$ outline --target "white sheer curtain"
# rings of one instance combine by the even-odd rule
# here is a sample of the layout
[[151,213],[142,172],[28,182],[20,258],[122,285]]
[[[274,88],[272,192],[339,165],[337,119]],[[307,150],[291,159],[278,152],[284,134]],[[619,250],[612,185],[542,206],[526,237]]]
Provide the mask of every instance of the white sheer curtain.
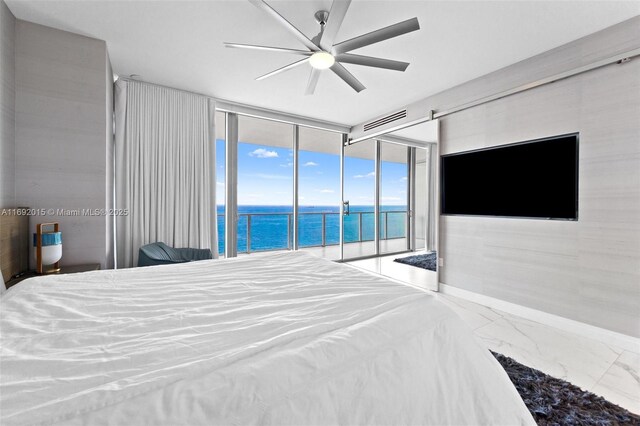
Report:
[[115,85],[116,209],[128,209],[128,215],[121,215],[116,218],[117,268],[137,266],[139,247],[148,243],[160,241],[174,247],[211,248],[217,258],[217,219],[215,201],[215,134],[214,127],[215,105],[211,99],[186,92],[135,81],[118,80]]

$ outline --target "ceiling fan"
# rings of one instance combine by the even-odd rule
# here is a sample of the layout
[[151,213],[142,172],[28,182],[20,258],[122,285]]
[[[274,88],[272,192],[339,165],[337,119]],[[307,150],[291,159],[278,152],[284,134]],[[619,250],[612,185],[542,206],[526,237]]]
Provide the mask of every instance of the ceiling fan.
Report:
[[399,71],[405,71],[410,63],[348,53],[353,50],[421,29],[417,18],[412,18],[339,43],[334,43],[336,37],[352,0],[333,0],[330,12],[321,11],[315,12],[315,19],[320,25],[320,32],[311,40],[263,0],[248,0],[254,5],[275,20],[301,42],[309,50],[302,50],[256,45],[232,43],[224,43],[226,47],[259,50],[300,55],[304,58],[261,76],[255,80],[261,80],[294,68],[308,62],[312,68],[305,94],[309,95],[314,93],[320,74],[321,70],[330,69],[358,93],[366,87],[352,75],[341,63],[347,63]]

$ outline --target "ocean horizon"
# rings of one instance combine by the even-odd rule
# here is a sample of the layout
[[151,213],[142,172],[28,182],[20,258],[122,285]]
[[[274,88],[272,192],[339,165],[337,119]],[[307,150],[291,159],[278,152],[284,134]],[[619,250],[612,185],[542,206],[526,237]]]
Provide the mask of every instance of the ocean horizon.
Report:
[[[238,205],[239,218],[238,225],[238,253],[247,252],[250,246],[250,252],[286,249],[292,245],[292,206],[276,205]],[[298,210],[299,214],[298,229],[298,247],[306,247],[323,246],[322,236],[323,218],[324,215],[325,245],[339,245],[339,206],[301,205]],[[350,215],[345,217],[344,229],[345,242],[374,241],[374,205],[351,205]],[[406,215],[407,207],[403,205],[384,205],[380,207],[382,213],[380,220],[380,238],[385,239],[406,237]],[[224,254],[225,205],[217,205],[218,221],[218,252]],[[247,239],[248,216],[251,215],[251,240],[249,245]]]

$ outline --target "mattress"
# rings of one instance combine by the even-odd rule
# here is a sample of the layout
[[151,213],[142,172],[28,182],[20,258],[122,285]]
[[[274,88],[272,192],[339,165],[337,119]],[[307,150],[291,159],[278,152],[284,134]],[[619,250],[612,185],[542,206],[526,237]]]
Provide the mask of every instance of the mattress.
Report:
[[265,424],[289,425],[354,424],[486,424],[499,425],[536,424],[499,363],[452,311],[427,292],[300,252],[258,254],[232,259],[31,278],[8,290],[0,299],[0,424],[5,425],[45,424],[182,425],[219,424],[232,425]]

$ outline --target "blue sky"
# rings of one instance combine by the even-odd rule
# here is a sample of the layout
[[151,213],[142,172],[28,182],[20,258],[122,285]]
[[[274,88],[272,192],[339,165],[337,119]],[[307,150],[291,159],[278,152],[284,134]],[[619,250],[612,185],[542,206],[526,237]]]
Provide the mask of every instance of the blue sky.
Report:
[[[291,205],[293,196],[293,150],[240,142],[238,146],[238,205]],[[338,206],[340,202],[340,156],[300,150],[299,155],[299,205]],[[349,199],[352,205],[372,205],[374,193],[374,160],[345,157],[345,198]],[[406,164],[382,162],[381,205],[406,205]],[[224,182],[225,166],[224,141],[218,140],[216,144],[217,204],[224,205]]]

